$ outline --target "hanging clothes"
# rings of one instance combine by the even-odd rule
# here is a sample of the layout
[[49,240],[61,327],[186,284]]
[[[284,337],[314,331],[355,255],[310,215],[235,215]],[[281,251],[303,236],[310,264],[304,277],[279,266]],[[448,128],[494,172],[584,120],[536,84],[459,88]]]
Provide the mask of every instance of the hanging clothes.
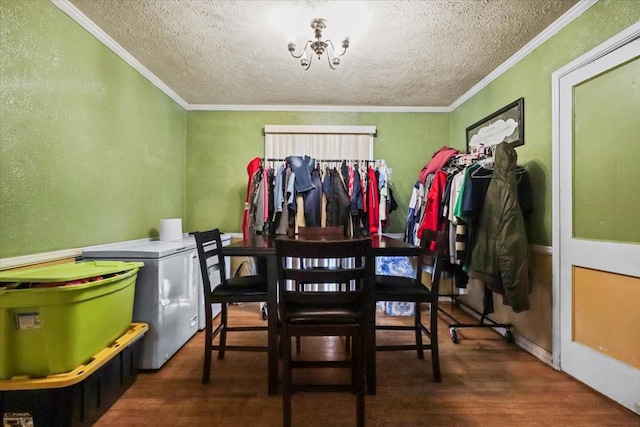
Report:
[[295,174],[295,189],[297,193],[303,193],[313,188],[313,184],[311,178],[311,173],[315,168],[315,159],[308,156],[300,157],[302,156],[290,156],[285,159],[290,165]]
[[247,189],[245,203],[243,214],[243,238],[247,238],[251,233],[250,215],[251,203],[255,189],[256,174],[260,171],[261,159],[257,157],[249,162],[246,169],[247,170],[248,178]]
[[252,204],[252,216],[251,214],[252,232],[255,234],[262,234],[265,229],[265,219],[268,215],[268,176],[265,168],[262,168],[256,175],[256,187]]
[[[342,225],[348,235],[365,235],[382,232],[382,228],[389,221],[381,221],[380,214],[388,219],[388,212],[397,208],[390,186],[390,169],[386,168],[384,161],[380,161],[379,166],[384,167],[384,174],[380,175],[380,170],[368,161],[346,160],[327,160],[319,161],[309,156],[289,156],[285,159],[267,159],[268,167],[263,164],[263,160],[256,158],[248,164],[249,181],[247,185],[247,196],[243,218],[243,235],[246,239],[251,234],[288,234],[299,226],[318,227]],[[325,165],[325,171],[321,170],[320,162],[336,163],[332,168]],[[283,161],[284,163],[278,167],[272,162]],[[380,181],[385,188],[384,193],[380,192]],[[380,198],[384,195],[385,199],[381,208]]]
[[449,199],[445,216],[449,222],[449,249],[450,263],[459,265],[462,264],[462,260],[458,255],[460,249],[463,249],[458,241],[459,237],[456,232],[458,225],[462,223],[455,214],[455,205],[459,197],[461,192],[464,175],[464,171],[459,171],[452,176],[449,192]]
[[404,235],[404,241],[415,245],[417,230],[419,223],[420,212],[419,211],[421,203],[419,197],[423,184],[417,181],[412,189],[410,200],[407,213],[407,223]]
[[346,186],[339,171],[335,169],[331,169],[329,178],[330,184],[330,193],[327,204],[327,226],[345,226],[345,232],[350,229],[351,219],[350,215],[351,211],[351,203]]
[[383,159],[378,164],[375,171],[378,180],[379,208],[380,229],[390,226],[390,213],[397,209],[397,204],[393,196],[393,193],[391,188],[392,176],[393,170],[386,165]]
[[423,230],[427,229],[437,231],[444,230],[445,224],[442,218],[442,210],[441,206],[442,196],[448,175],[442,170],[437,170],[435,173],[434,178],[428,193],[427,194],[427,198],[424,217],[418,229],[417,236],[419,240],[422,236]]
[[272,228],[272,233],[277,235],[277,230],[284,209],[285,193],[284,183],[285,175],[285,164],[281,164],[274,176],[273,197],[273,213],[270,219]]
[[377,167],[375,171],[377,178],[378,183],[379,203],[379,218],[381,225],[387,225],[388,212],[388,208],[387,206],[389,197],[388,186],[387,187],[388,176],[389,174],[386,165],[382,164]]
[[351,193],[351,215],[353,223],[353,232],[357,235],[363,235],[368,233],[368,219],[365,215],[364,191],[362,179],[357,162],[349,171],[350,175],[349,182]]
[[367,204],[367,210],[369,226],[369,232],[372,236],[378,233],[380,225],[380,220],[379,216],[380,212],[379,207],[378,179],[376,178],[375,171],[372,167],[369,167],[367,173],[367,198],[366,196]]
[[313,188],[303,193],[305,226],[310,227],[321,227],[322,209],[322,185],[319,169],[314,169],[310,175]]
[[287,235],[290,227],[290,202],[293,198],[293,183],[295,179],[295,175],[292,171],[290,167],[285,167],[283,179],[283,196],[282,209],[279,218],[277,222],[275,234],[280,235]]
[[528,272],[528,245],[524,220],[518,200],[516,181],[517,154],[512,146],[506,143],[501,143],[496,148],[493,174],[488,187],[477,225],[476,235],[473,241],[471,261],[468,273],[470,277],[484,281],[491,290],[504,295],[504,302],[516,313],[529,309],[528,295],[531,290]]
[[418,180],[424,184],[426,181],[428,175],[434,173],[438,170],[443,168],[450,158],[459,153],[459,150],[450,147],[444,146],[434,153],[429,161],[422,169],[419,174]]

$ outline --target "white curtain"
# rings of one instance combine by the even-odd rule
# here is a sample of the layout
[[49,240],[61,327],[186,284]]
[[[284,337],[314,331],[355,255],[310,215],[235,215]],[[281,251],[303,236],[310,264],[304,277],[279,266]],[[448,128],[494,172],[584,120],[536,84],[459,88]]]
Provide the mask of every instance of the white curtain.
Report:
[[306,155],[318,159],[335,159],[374,160],[373,143],[376,127],[365,126],[265,126],[265,158],[283,159],[291,155]]

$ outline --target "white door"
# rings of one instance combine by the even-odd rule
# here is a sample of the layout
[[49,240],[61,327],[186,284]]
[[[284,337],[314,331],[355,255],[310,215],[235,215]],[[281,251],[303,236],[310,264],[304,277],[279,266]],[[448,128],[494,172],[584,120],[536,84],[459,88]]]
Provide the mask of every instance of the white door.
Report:
[[554,362],[557,367],[640,415],[640,38],[637,24],[619,38],[616,44],[573,65],[571,70],[554,73],[554,99],[558,121],[554,123],[554,215],[554,296],[559,299],[554,306]]

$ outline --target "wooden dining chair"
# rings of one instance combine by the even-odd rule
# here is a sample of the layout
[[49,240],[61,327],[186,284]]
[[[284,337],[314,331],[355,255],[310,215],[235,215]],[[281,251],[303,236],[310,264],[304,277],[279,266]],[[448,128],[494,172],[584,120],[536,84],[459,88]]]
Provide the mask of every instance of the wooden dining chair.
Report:
[[[357,426],[364,426],[365,394],[365,345],[368,328],[373,328],[373,282],[374,268],[371,249],[371,239],[309,240],[275,239],[277,265],[279,284],[279,312],[283,357],[283,426],[291,426],[292,410],[292,394],[303,391],[348,391],[356,394]],[[300,336],[351,336],[353,341],[353,350],[348,360],[303,360],[292,355],[291,338]],[[334,368],[351,368],[351,378],[349,383],[321,383],[293,381],[293,370],[304,368],[311,369]],[[328,268],[305,265],[301,259],[351,259],[351,263],[340,263]],[[347,284],[343,290],[305,290],[305,284]]]
[[[218,350],[218,359],[224,359],[225,351],[254,351],[265,352],[269,349],[266,345],[227,345],[227,332],[267,331],[267,325],[243,326],[228,326],[228,305],[233,303],[256,302],[267,302],[267,281],[265,277],[259,276],[243,276],[226,278],[225,258],[222,252],[223,248],[219,228],[207,231],[195,232],[196,241],[205,299],[205,315],[206,319],[203,374],[202,383],[208,383],[210,379],[211,356],[214,351]],[[214,318],[211,305],[217,303],[221,304],[221,311],[216,317],[221,318],[214,330]],[[219,285],[212,284],[211,275],[219,275]],[[217,345],[213,343],[219,335],[219,341]]]
[[[444,231],[424,230],[422,236],[420,244],[421,250],[414,277],[405,277],[382,275],[375,275],[375,292],[376,302],[413,302],[415,306],[413,325],[376,325],[376,330],[413,331],[415,335],[415,342],[408,344],[376,345],[375,351],[416,350],[419,359],[424,359],[424,350],[430,350],[434,381],[441,382],[438,345],[438,332],[437,323],[439,286],[446,243]],[[423,323],[422,316],[422,304],[430,304],[428,326]],[[428,343],[423,342],[423,335],[428,339]]]

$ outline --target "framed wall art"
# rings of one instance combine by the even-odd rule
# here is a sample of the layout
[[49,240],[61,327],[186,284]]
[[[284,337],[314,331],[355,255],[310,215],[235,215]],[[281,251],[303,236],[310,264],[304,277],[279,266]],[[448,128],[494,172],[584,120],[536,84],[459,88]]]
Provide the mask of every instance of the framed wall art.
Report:
[[466,128],[467,148],[467,153],[492,152],[495,145],[504,142],[510,143],[514,146],[519,146],[524,144],[524,98],[520,98],[515,101]]

